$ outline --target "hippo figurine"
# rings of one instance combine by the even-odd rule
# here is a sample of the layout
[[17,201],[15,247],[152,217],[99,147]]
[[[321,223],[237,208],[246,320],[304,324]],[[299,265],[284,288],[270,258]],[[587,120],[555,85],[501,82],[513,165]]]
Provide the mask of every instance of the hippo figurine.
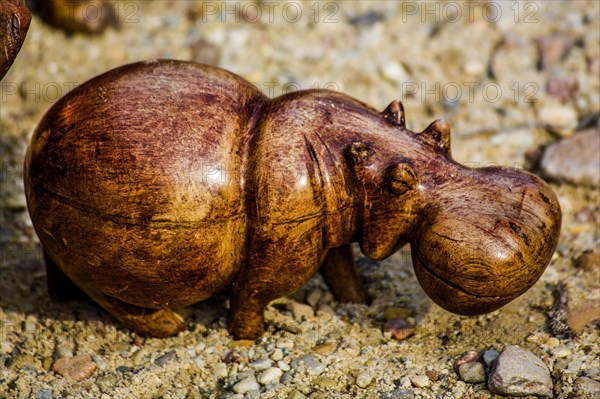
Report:
[[252,84],[223,69],[189,62],[156,60],[121,66],[78,86],[52,106],[35,131],[27,151],[24,177],[29,213],[45,253],[50,293],[68,298],[75,285],[125,325],[144,336],[167,337],[184,329],[184,320],[175,309],[191,305],[227,289],[231,296],[228,330],[237,339],[255,339],[264,332],[263,311],[270,301],[299,289],[319,270],[338,301],[366,301],[349,245],[356,241],[367,258],[383,260],[409,242],[416,274],[425,291],[437,304],[456,314],[471,315],[494,311],[525,292],[537,281],[552,257],[559,235],[561,215],[557,199],[547,184],[531,173],[505,167],[467,168],[450,158],[450,125],[438,119],[419,134],[406,129],[402,104],[394,100],[382,113],[346,95],[328,90],[295,91],[270,100]]

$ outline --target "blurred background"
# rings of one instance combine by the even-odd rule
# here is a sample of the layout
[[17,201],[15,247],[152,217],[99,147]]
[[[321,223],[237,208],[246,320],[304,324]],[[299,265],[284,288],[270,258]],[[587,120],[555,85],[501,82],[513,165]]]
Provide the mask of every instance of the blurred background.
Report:
[[[126,1],[26,1],[34,16],[22,50],[1,83],[0,114],[0,250],[0,397],[8,397],[124,397],[235,397],[233,387],[251,367],[247,364],[280,349],[288,359],[309,354],[328,368],[323,374],[298,371],[268,391],[263,385],[259,394],[243,392],[241,397],[327,397],[491,397],[486,384],[465,384],[452,369],[453,358],[469,350],[500,349],[507,343],[522,345],[542,357],[551,368],[556,396],[582,395],[576,388],[577,377],[600,380],[597,316],[600,298],[599,218],[600,152],[600,3],[593,1],[281,1]],[[322,88],[344,92],[381,110],[394,98],[404,101],[408,129],[420,131],[436,118],[447,119],[453,128],[452,154],[457,161],[474,167],[495,164],[527,169],[550,180],[563,208],[563,232],[557,253],[541,281],[531,291],[504,309],[476,319],[450,315],[431,303],[417,285],[406,251],[380,264],[361,260],[361,269],[375,302],[369,307],[336,305],[318,277],[303,291],[270,312],[272,329],[257,347],[235,347],[224,329],[224,304],[195,308],[191,322],[206,324],[178,338],[140,342],[92,304],[48,304],[41,253],[27,213],[22,181],[22,161],[29,138],[45,111],[65,93],[94,76],[125,63],[154,58],[171,58],[215,65],[237,73],[272,97],[294,90]],[[98,371],[81,386],[49,371],[60,348],[75,353],[92,355]],[[556,343],[557,334],[547,322],[557,292],[563,292],[575,334]],[[409,309],[401,314],[418,333],[408,341],[399,342],[382,332],[386,309]],[[312,318],[295,320],[291,302],[312,307]],[[177,361],[158,366],[153,360],[173,350]],[[287,317],[299,325],[295,334],[281,327]],[[328,326],[317,339],[304,336],[324,325]],[[429,383],[415,383],[411,376],[427,376]],[[326,323],[319,318],[327,307],[332,310]],[[222,360],[233,350],[237,360]]]

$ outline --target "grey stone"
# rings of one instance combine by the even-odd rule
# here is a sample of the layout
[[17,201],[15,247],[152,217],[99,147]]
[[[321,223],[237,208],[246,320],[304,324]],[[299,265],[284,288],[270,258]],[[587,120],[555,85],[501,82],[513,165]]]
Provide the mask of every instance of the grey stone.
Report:
[[414,394],[411,390],[401,389],[398,388],[393,390],[389,392],[381,392],[379,395],[379,399],[412,399],[414,398]]
[[233,386],[233,388],[234,392],[239,393],[246,393],[252,391],[258,391],[260,388],[259,384],[253,376],[251,376],[242,380]]
[[493,364],[499,355],[499,351],[492,349],[491,350],[487,350],[483,352],[482,357],[483,361],[489,370],[493,365]]
[[71,349],[67,348],[68,347],[58,346],[60,347],[56,347],[53,356],[54,360],[57,360],[64,357],[73,357],[74,355]]
[[534,395],[548,397],[552,397],[553,390],[553,386],[549,371],[543,361],[528,351],[520,348],[518,346],[506,345],[497,359],[491,371],[488,381],[488,387],[491,392],[500,394],[517,396]]
[[573,386],[574,392],[587,395],[586,397],[595,398],[600,398],[600,382],[599,382],[587,377],[578,377],[575,381]]
[[295,372],[294,370],[290,370],[290,371],[285,372],[281,378],[280,381],[282,384],[288,384],[292,382],[294,378],[295,374]]
[[296,389],[293,389],[288,395],[287,399],[305,399],[306,397],[305,395]]
[[168,362],[176,359],[176,355],[174,351],[169,351],[161,356],[154,360],[154,364],[158,366],[162,366]]
[[102,392],[106,393],[110,393],[114,392],[115,386],[117,383],[117,377],[113,374],[107,374],[96,379],[96,385],[100,388]]
[[281,369],[274,367],[270,367],[265,370],[259,375],[258,382],[263,385],[271,384],[279,382],[282,375],[283,375],[283,371]]
[[411,381],[414,386],[420,388],[424,388],[429,386],[430,382],[429,378],[425,375],[418,375],[411,378]]
[[363,373],[362,373],[357,376],[356,381],[356,385],[360,387],[361,388],[365,388],[371,383],[373,379],[371,375]]
[[480,383],[485,381],[485,372],[483,364],[479,362],[470,362],[459,365],[459,374],[462,381],[469,383]]
[[303,356],[296,359],[291,362],[292,368],[297,369],[303,362],[306,367],[309,373],[315,375],[319,375],[324,371],[326,367],[312,355],[308,354],[308,355]]
[[258,371],[267,369],[272,366],[272,362],[271,360],[267,358],[263,358],[253,362],[249,364],[250,367]]
[[288,305],[292,313],[295,320],[300,321],[306,320],[310,320],[314,318],[314,311],[312,307],[308,305],[296,302],[297,301],[291,301]]
[[39,389],[36,394],[36,399],[53,399],[53,394],[51,390]]
[[599,153],[600,143],[600,129],[594,128],[576,134],[569,138],[560,141],[549,146],[546,150],[541,161],[541,168],[544,175],[550,178],[575,184],[587,185],[596,187],[600,185],[600,157]]
[[227,365],[221,362],[216,364],[213,368],[213,375],[214,375],[218,378],[226,378],[228,375]]

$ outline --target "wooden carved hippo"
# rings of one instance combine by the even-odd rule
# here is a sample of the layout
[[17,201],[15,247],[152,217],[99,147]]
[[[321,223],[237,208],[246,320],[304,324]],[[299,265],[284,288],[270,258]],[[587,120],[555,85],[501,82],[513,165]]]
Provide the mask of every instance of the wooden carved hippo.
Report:
[[130,64],[102,74],[71,91],[49,110],[34,133],[26,158],[25,177],[27,202],[33,224],[46,253],[50,289],[56,295],[66,295],[71,281],[124,324],[142,334],[159,337],[173,335],[184,328],[183,318],[172,308],[192,305],[228,288],[231,294],[229,330],[237,338],[254,339],[263,333],[263,311],[269,302],[298,289],[319,270],[338,301],[362,301],[366,300],[348,244],[358,242],[363,253],[371,259],[384,259],[410,242],[416,275],[427,293],[443,308],[459,314],[478,314],[499,308],[532,287],[548,264],[557,243],[561,217],[559,205],[550,187],[537,177],[521,170],[498,167],[471,169],[454,162],[450,154],[450,127],[438,119],[419,134],[405,128],[403,106],[394,100],[382,114],[345,94],[323,90],[298,91],[270,100],[244,79],[218,68],[186,62],[163,60]]

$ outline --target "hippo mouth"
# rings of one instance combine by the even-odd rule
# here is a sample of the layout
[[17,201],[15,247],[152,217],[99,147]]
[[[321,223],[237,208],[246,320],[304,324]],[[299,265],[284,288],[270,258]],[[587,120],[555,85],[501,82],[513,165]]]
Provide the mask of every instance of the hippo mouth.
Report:
[[442,277],[436,273],[428,266],[426,262],[423,262],[420,256],[420,253],[416,252],[415,259],[417,262],[419,267],[431,277],[438,281],[441,284],[449,286],[459,291],[464,294],[472,297],[485,299],[488,300],[500,300],[507,299],[507,297],[493,296],[487,296],[479,294],[474,293],[467,290],[455,283]]

